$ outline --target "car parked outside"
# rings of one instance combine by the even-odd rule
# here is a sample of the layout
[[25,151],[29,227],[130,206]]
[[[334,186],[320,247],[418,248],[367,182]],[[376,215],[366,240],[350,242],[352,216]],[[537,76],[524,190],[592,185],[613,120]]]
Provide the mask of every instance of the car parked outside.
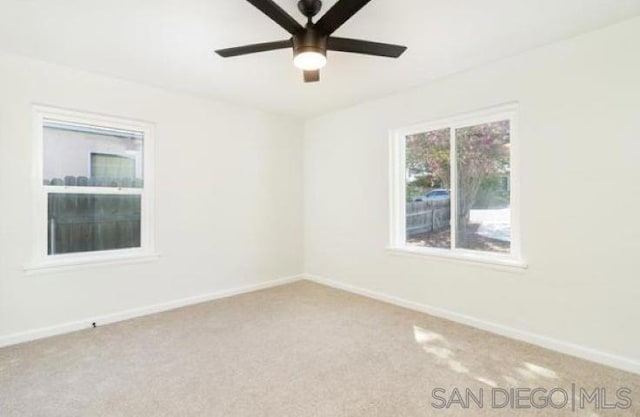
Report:
[[435,189],[428,192],[424,195],[419,196],[413,199],[414,202],[426,202],[441,201],[445,201],[450,199],[450,194],[449,190],[443,189]]

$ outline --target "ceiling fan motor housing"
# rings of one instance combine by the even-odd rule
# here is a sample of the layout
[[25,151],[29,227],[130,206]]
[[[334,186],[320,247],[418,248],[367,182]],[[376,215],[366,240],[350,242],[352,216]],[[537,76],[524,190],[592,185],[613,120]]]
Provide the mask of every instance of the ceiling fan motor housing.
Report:
[[315,52],[326,56],[328,36],[323,34],[318,31],[311,25],[308,25],[304,31],[294,34],[293,39],[293,44],[294,56],[304,52]]

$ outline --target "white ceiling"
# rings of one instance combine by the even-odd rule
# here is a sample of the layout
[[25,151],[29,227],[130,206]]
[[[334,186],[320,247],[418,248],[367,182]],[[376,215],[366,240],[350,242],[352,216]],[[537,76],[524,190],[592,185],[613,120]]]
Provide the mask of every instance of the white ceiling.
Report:
[[[337,31],[336,35],[407,45],[409,50],[398,60],[334,52],[329,54],[329,63],[322,72],[320,84],[304,84],[298,70],[293,67],[291,50],[282,50],[223,60],[213,53],[214,49],[288,38],[287,33],[246,1],[234,0],[0,0],[0,50],[179,91],[216,98],[298,116],[311,116],[411,87],[439,77],[619,21],[640,14],[640,0],[374,0]],[[275,0],[303,24],[305,19],[296,10],[296,0]],[[337,0],[324,1],[323,13]]]

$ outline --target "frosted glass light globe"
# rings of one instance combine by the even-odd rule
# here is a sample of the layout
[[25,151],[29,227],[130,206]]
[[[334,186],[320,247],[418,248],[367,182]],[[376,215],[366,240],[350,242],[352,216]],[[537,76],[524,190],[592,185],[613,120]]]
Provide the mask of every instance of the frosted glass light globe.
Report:
[[299,68],[306,71],[317,70],[325,66],[327,62],[326,56],[320,53],[316,52],[301,52],[294,57],[294,65]]

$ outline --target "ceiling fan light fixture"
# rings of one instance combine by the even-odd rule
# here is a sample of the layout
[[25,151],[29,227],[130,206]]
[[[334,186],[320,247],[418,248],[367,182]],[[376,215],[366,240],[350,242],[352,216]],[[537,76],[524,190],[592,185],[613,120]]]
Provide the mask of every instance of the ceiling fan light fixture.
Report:
[[246,0],[276,23],[291,35],[289,39],[271,42],[265,42],[217,50],[217,54],[224,58],[275,50],[293,48],[293,62],[296,67],[303,70],[303,79],[305,83],[318,82],[320,78],[320,71],[327,63],[327,50],[386,57],[397,58],[408,48],[404,46],[355,39],[335,37],[333,33],[361,9],[372,0],[339,0],[315,23],[313,19],[322,8],[322,0],[298,0],[298,9],[307,19],[307,24],[303,26],[278,5],[274,0]]
[[294,65],[298,68],[306,71],[310,71],[317,70],[325,66],[327,62],[326,54],[315,50],[307,50],[296,53],[294,57]]

